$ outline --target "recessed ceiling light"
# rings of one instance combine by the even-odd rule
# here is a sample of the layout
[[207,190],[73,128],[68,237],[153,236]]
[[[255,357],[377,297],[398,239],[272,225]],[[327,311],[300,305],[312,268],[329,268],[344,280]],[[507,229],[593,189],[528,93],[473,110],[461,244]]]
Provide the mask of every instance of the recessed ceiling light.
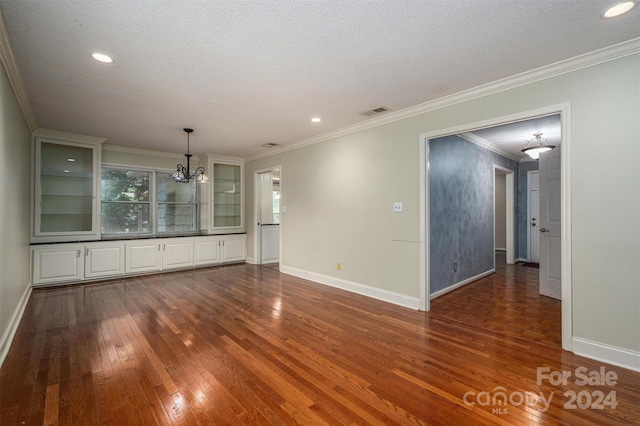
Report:
[[65,170],[62,171],[65,173],[70,173],[70,171],[65,169]]
[[74,162],[77,161],[73,158],[68,158],[67,161],[70,162]]
[[321,118],[317,117],[313,117],[312,119],[311,117],[311,122],[316,123],[318,123],[322,121]]
[[623,1],[616,4],[610,7],[602,13],[602,18],[611,18],[619,16],[628,12],[635,8],[638,4],[637,0],[626,0],[628,1]]
[[111,63],[115,61],[110,57],[104,54],[98,53],[93,53],[92,56],[95,60],[106,63]]

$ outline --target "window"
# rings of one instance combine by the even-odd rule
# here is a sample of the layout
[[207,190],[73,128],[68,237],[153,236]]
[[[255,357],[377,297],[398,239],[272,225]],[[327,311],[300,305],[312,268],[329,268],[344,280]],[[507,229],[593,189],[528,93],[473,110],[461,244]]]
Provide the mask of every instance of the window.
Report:
[[136,234],[153,234],[172,233],[179,234],[192,233],[198,230],[198,209],[196,184],[195,180],[189,183],[178,183],[172,180],[172,172],[122,169],[113,167],[105,167],[102,172],[101,187],[101,233],[105,235],[129,233]]
[[187,183],[180,183],[173,181],[171,173],[156,172],[157,216],[157,233],[182,233],[193,232],[197,230],[196,222],[197,215],[196,183],[195,179]]
[[271,223],[278,224],[279,224],[280,212],[280,194],[279,190],[274,190],[273,193],[273,222]]
[[151,172],[130,170],[112,169],[106,169],[101,172],[101,234],[137,233],[151,233],[149,214],[150,214],[149,186]]

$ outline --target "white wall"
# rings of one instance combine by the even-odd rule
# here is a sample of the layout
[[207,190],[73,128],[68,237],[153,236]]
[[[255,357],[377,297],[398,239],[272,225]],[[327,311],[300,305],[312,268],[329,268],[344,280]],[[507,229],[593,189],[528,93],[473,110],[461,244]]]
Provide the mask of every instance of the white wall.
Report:
[[0,364],[10,343],[11,334],[17,324],[21,302],[28,293],[30,277],[30,255],[29,244],[31,208],[31,133],[26,123],[9,83],[3,67],[0,67],[0,196],[1,203],[0,214],[0,334]]
[[[102,163],[108,164],[125,165],[129,165],[135,167],[158,169],[175,170],[178,163],[182,164],[186,167],[186,158],[179,153],[167,153],[159,152],[155,153],[147,150],[133,149],[112,145],[104,144],[102,151]],[[206,167],[205,161],[202,165],[195,156],[191,161],[190,166],[193,171],[201,165]]]
[[495,243],[495,249],[502,249],[506,250],[506,175],[495,173],[495,204],[494,221]]
[[[413,297],[419,297],[421,283],[419,279],[419,135],[563,103],[571,102],[572,166],[571,174],[572,206],[573,336],[625,349],[640,354],[640,168],[640,54],[630,56],[503,91],[384,125],[250,162],[246,165],[248,256],[253,256],[253,171],[275,165],[282,165],[282,185],[281,204],[288,207],[281,220],[282,265]],[[404,214],[392,213],[393,201],[404,202]],[[336,271],[336,262],[342,262],[342,271]]]

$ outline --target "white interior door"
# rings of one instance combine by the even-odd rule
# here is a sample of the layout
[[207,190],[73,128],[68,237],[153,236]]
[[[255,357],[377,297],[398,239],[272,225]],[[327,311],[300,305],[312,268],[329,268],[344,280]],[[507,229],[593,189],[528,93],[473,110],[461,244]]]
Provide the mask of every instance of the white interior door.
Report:
[[[279,262],[279,244],[280,244],[278,220],[274,217],[274,188],[279,188],[279,168],[275,168],[271,170],[261,171],[256,173],[256,191],[255,196],[257,224],[257,229],[255,243],[255,259],[257,264]],[[273,185],[275,181],[278,183],[277,187]]]
[[557,148],[540,155],[539,164],[539,214],[538,229],[540,239],[539,244],[540,278],[540,294],[560,300],[561,296],[561,150]]
[[539,240],[540,236],[539,227],[539,172],[529,172],[528,177],[528,186],[529,190],[528,195],[528,256],[529,262],[535,263],[539,263]]
[[261,252],[261,259],[262,263],[274,263],[279,261],[279,225],[263,225],[260,227],[262,235],[261,238],[262,243]]

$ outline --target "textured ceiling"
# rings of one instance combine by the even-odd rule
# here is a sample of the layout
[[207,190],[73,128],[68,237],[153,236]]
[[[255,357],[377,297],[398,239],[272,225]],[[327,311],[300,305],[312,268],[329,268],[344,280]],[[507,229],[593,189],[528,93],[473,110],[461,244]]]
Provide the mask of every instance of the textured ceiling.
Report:
[[[14,51],[39,127],[105,138],[112,144],[180,153],[186,149],[183,127],[195,128],[191,142],[192,154],[214,153],[247,157],[264,151],[264,143],[286,144],[370,119],[361,113],[383,105],[395,111],[640,36],[640,7],[616,20],[601,20],[600,13],[614,1],[592,0],[437,0],[354,0],[348,1],[240,0],[177,1],[160,0],[0,0]],[[101,64],[89,57],[94,50],[114,56],[115,64]],[[324,120],[318,124],[308,122],[316,114]]]

